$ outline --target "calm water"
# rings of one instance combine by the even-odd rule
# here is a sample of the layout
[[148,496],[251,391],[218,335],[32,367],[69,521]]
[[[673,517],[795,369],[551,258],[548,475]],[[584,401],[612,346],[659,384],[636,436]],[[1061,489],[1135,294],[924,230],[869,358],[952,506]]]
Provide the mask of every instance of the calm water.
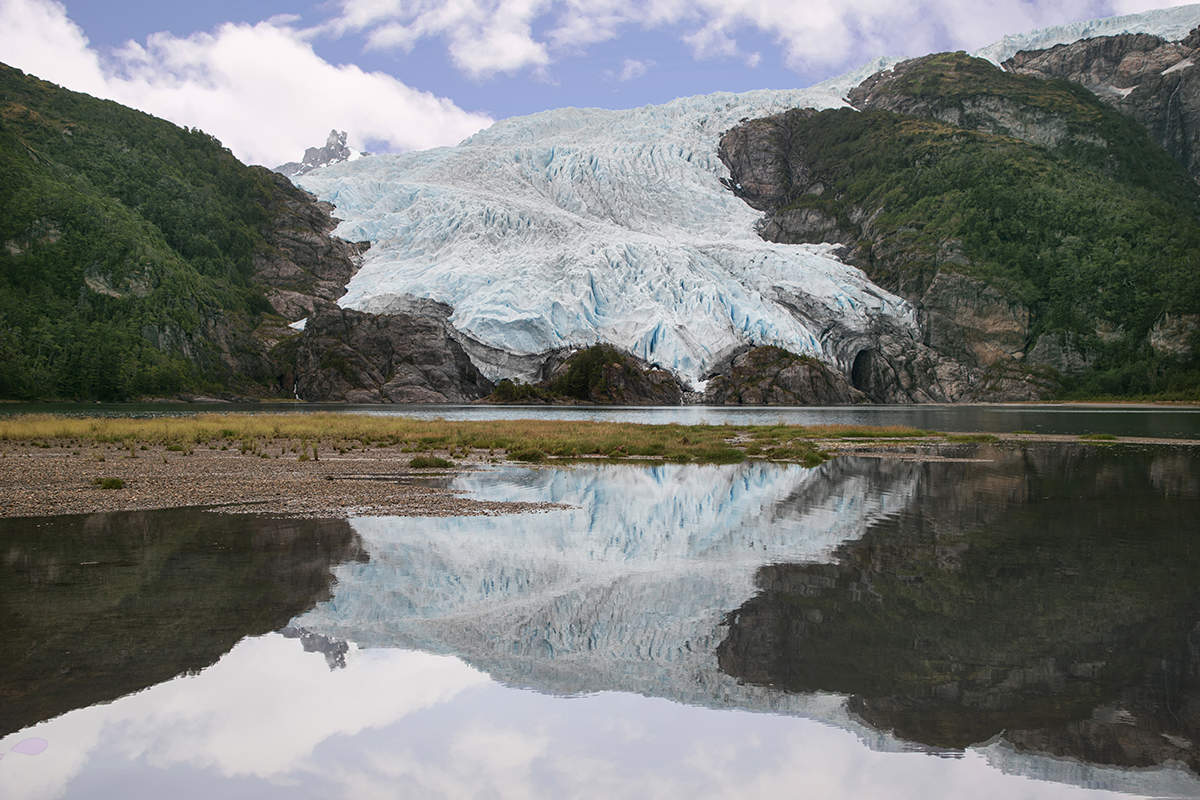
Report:
[[938,431],[1000,433],[1021,431],[1073,435],[1092,433],[1168,438],[1200,438],[1200,408],[1175,408],[1147,406],[1112,407],[1047,405],[935,405],[800,407],[724,407],[702,406],[639,407],[571,407],[454,405],[235,404],[0,404],[0,414],[35,413],[141,417],[221,412],[298,413],[328,411],[447,420],[542,419],[623,421],[652,424],[796,424],[903,425]]
[[1200,795],[1200,456],[1192,447],[958,447],[943,452],[956,460],[923,463],[841,458],[815,469],[770,465],[506,469],[459,476],[456,487],[485,498],[558,501],[574,507],[545,514],[441,519],[272,520],[189,511],[0,521],[0,603],[7,659],[0,664],[0,798],[515,797],[654,797],[1037,798]]

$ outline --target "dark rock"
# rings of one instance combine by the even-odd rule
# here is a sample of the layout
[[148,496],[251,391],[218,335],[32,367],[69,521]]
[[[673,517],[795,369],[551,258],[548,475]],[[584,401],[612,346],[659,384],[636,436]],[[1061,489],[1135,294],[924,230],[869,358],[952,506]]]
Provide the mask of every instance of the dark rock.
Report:
[[924,320],[925,343],[939,353],[969,366],[988,367],[1020,355],[1024,349],[1030,333],[1030,313],[1023,305],[1008,298],[997,289],[979,280],[941,269],[921,298]]
[[1128,34],[1088,39],[1044,50],[1019,52],[1004,63],[1006,69],[1021,74],[1063,79],[1085,86],[1105,102],[1140,122],[1157,142],[1186,169],[1193,179],[1200,181],[1200,27],[1180,42],[1168,42],[1158,37],[1142,34]]
[[291,162],[275,167],[273,171],[290,178],[306,174],[314,169],[348,160],[352,156],[352,152],[346,145],[347,133],[343,131],[331,130],[324,147],[311,147],[306,149],[301,162]]
[[332,216],[333,206],[294,186],[284,177],[275,174],[276,197],[271,207],[271,222],[263,231],[268,246],[254,256],[255,280],[266,287],[265,295],[276,313],[290,322],[310,315],[319,300],[332,301],[342,296],[349,281],[361,264],[361,255],[369,246],[369,242],[351,243],[331,235],[339,220]]
[[503,380],[488,401],[501,402],[566,404],[583,403],[609,405],[681,405],[685,388],[673,373],[627,352],[604,343],[581,349],[562,349],[545,354],[537,383],[522,385]]
[[865,402],[868,396],[850,384],[846,377],[811,357],[797,355],[781,348],[771,346],[747,347],[740,349],[717,365],[707,379],[704,395],[705,404],[724,405],[750,404],[809,405],[838,405]]
[[307,322],[296,349],[295,392],[300,399],[312,401],[341,401],[359,403],[416,403],[467,402],[487,395],[494,387],[476,368],[455,338],[449,322],[450,307],[427,300],[424,308],[396,314],[380,315],[339,308],[330,304],[319,305]]

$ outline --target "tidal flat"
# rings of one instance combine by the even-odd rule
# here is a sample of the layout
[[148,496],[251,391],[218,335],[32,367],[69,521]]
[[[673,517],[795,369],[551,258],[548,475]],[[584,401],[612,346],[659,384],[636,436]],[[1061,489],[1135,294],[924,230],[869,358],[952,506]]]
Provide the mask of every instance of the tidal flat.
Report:
[[[539,419],[452,421],[330,413],[302,414],[202,414],[185,417],[131,418],[23,415],[0,419],[0,518],[206,506],[251,513],[328,518],[371,515],[442,516],[530,512],[554,507],[544,503],[489,501],[466,497],[450,488],[449,476],[500,464],[557,465],[596,460],[641,463],[737,464],[748,460],[816,466],[840,454],[908,460],[960,459],[969,444],[1088,441],[1095,446],[1167,443],[1146,437],[1096,437],[1035,434],[944,433],[903,426],[693,425]],[[1186,440],[1170,440],[1175,445],[1200,444]]]

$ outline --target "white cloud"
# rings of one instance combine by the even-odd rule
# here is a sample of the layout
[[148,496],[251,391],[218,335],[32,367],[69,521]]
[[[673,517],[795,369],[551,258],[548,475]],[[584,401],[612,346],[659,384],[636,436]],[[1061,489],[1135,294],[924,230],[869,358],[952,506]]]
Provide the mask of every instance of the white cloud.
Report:
[[629,81],[640,77],[646,74],[647,70],[654,66],[655,62],[650,60],[624,59],[621,70],[617,77],[621,81]]
[[102,58],[56,0],[0,0],[0,61],[72,89],[111,99],[188,126],[196,126],[218,137],[243,160],[271,165],[299,158],[306,147],[323,142],[330,128],[348,129],[353,147],[369,140],[385,142],[391,149],[406,150],[452,144],[491,123],[490,117],[462,110],[451,101],[410,87],[386,73],[365,71],[354,65],[333,65],[316,54],[304,33],[289,26],[293,20],[286,17],[251,25],[226,23],[213,32],[180,37],[165,33],[151,35],[144,44],[132,42]]
[[[418,0],[404,4],[396,0],[339,0],[339,14],[324,30],[330,33],[364,32],[371,46],[411,48],[419,39],[441,38],[459,69],[476,78],[526,69],[543,70],[557,58],[618,37],[624,29],[666,29],[689,46],[696,58],[741,58],[752,67],[757,64],[759,53],[744,51],[738,37],[748,33],[770,38],[780,47],[786,64],[794,69],[843,67],[881,55],[918,55],[947,45],[975,49],[1003,35],[1078,19],[1140,10],[1164,4],[1163,0],[1061,0],[1039,4],[1025,0],[998,0],[988,4],[943,0],[810,0],[799,9],[793,0],[446,0]],[[1181,4],[1187,0],[1166,0],[1166,4]]]

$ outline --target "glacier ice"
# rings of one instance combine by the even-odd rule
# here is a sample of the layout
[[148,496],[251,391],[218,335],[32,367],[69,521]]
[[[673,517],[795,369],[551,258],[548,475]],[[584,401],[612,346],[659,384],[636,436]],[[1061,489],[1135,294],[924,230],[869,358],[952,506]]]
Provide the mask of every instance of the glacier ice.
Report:
[[713,94],[628,110],[562,109],[501,121],[454,147],[369,158],[319,169],[298,179],[305,188],[337,206],[340,236],[374,243],[341,303],[347,307],[384,314],[395,295],[425,296],[453,306],[452,325],[485,344],[521,355],[606,340],[696,382],[715,359],[741,343],[772,344],[832,361],[821,327],[790,312],[782,301],[796,296],[836,312],[849,329],[862,332],[878,314],[915,331],[913,310],[899,298],[873,285],[860,270],[839,262],[828,245],[782,245],[765,242],[755,232],[757,213],[720,183],[728,173],[715,152],[721,133],[742,120],[801,106],[838,107],[845,87],[835,81],[805,90]]
[[[715,361],[740,344],[774,344],[833,363],[848,373],[853,355],[831,338],[861,335],[878,317],[916,336],[915,312],[901,299],[871,283],[862,272],[839,261],[832,246],[767,244],[754,231],[759,215],[720,183],[729,174],[716,155],[720,135],[740,121],[799,107],[845,107],[844,95],[863,78],[895,62],[881,58],[855,71],[807,89],[718,93],[626,110],[564,108],[503,120],[454,147],[373,157],[320,168],[297,179],[302,186],[338,207],[340,237],[373,242],[341,303],[351,308],[385,314],[406,295],[430,298],[453,306],[452,325],[481,343],[518,356],[602,341],[617,344],[698,384]],[[1070,25],[1005,38],[977,54],[999,62],[1019,49],[1124,31],[1146,31],[1177,38],[1200,21],[1200,4]],[[520,359],[476,364],[491,379],[522,375]],[[840,326],[827,325],[814,317],[837,318]]]

